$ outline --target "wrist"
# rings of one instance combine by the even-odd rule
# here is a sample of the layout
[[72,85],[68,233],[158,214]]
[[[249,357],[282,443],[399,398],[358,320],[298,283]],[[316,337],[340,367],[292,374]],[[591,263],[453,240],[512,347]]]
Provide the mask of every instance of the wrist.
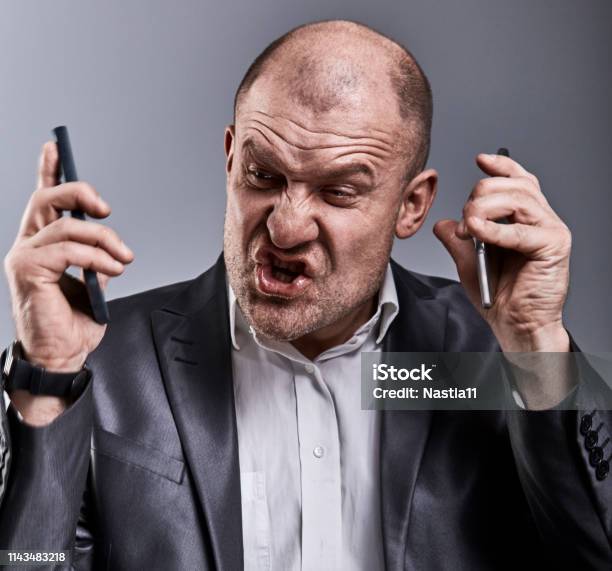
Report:
[[[60,366],[60,371],[49,370],[38,363],[33,363],[31,355],[26,355],[20,341],[14,341],[7,348],[0,357],[2,387],[11,395],[12,401],[17,394],[17,402],[28,403],[32,402],[47,403],[61,411],[68,400],[77,397],[82,391],[90,377],[90,373],[85,366],[77,370],[61,370],[61,367],[73,366],[71,362],[60,364],[56,360],[52,366]],[[59,401],[41,399],[33,401],[21,394],[22,390],[32,396],[58,397]]]
[[43,354],[38,354],[23,347],[23,359],[36,366],[41,367],[51,372],[66,373],[76,373],[82,369],[85,363],[87,355],[85,354],[68,357],[55,357]]
[[503,352],[570,352],[570,341],[569,336],[561,320],[558,321],[541,326],[504,327],[494,328],[494,332]]

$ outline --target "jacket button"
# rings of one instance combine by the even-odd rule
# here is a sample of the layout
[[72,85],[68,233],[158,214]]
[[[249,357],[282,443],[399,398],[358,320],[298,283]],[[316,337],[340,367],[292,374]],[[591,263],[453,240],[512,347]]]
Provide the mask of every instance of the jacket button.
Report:
[[610,468],[609,463],[607,460],[602,460],[598,465],[595,471],[597,479],[601,481],[605,479],[607,477]]
[[598,434],[603,426],[603,422],[601,422],[595,430],[589,431],[585,437],[585,448],[589,451],[593,449],[597,445],[598,441]]
[[593,431],[589,431],[585,438],[585,446],[586,450],[591,451],[596,445],[598,441],[598,436],[597,432]]
[[581,417],[580,428],[580,433],[585,437],[591,428],[592,424],[592,417],[589,415],[585,415]]
[[592,467],[596,467],[600,463],[603,458],[603,450],[601,447],[597,446],[590,452],[589,457],[589,463],[590,463]]

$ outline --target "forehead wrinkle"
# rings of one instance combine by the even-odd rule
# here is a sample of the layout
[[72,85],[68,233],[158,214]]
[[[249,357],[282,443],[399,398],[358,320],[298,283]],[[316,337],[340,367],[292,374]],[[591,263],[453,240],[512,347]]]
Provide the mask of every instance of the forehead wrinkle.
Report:
[[[275,116],[269,114],[262,111],[252,111],[251,113],[256,116],[261,115],[264,117],[273,121],[278,121],[285,122],[298,127],[302,130],[315,135],[328,135],[330,134],[345,138],[353,138],[358,139],[364,137],[361,135],[353,135],[333,130],[319,131],[308,127],[304,124],[294,119],[290,119],[281,115]],[[383,142],[391,143],[392,137],[385,131],[373,127],[368,129],[368,131],[378,134]]]
[[[307,153],[317,151],[331,151],[335,149],[345,149],[349,146],[352,150],[342,154],[350,154],[358,152],[371,155],[381,160],[383,160],[393,153],[394,148],[390,148],[384,145],[377,145],[371,140],[362,140],[358,142],[352,140],[321,145],[306,145],[287,140],[281,133],[267,125],[254,120],[252,125],[247,125],[247,130],[251,129],[262,135],[271,146],[276,147],[283,147],[287,146],[292,147],[303,153]],[[275,145],[271,138],[278,139],[282,145]],[[265,131],[274,136],[268,136]]]
[[[307,171],[309,167],[309,160],[302,157],[302,160],[294,161],[288,161],[276,155],[273,149],[268,149],[263,146],[258,144],[252,137],[247,137],[243,143],[244,153],[271,166],[278,166],[279,162],[282,163],[290,175],[298,176],[303,173],[300,171]],[[376,168],[367,163],[372,162],[366,154],[364,159],[355,159],[347,163],[335,165],[330,164],[327,168],[323,166],[318,166],[314,169],[321,178],[334,178],[347,177],[353,175],[364,175],[373,182],[377,181]],[[337,155],[329,159],[328,163],[348,155],[364,154],[360,152],[346,152]],[[296,166],[296,163],[300,163],[300,167]]]
[[[350,141],[338,141],[333,143],[319,144],[300,144],[299,142],[290,140],[278,130],[268,124],[256,120],[252,120],[253,123],[260,126],[269,131],[286,143],[298,149],[307,151],[310,150],[314,150],[329,149],[337,147],[356,146],[365,146],[379,149],[382,151],[388,150],[385,145],[377,144],[377,139],[369,139],[366,137],[348,137]],[[344,138],[340,135],[332,135],[337,138]],[[261,132],[261,128],[257,130]]]
[[[328,148],[355,145],[366,146],[390,153],[394,151],[398,141],[386,133],[373,128],[368,128],[368,134],[349,134],[330,131],[316,131],[305,129],[295,121],[280,117],[273,117],[268,115],[269,122],[255,117],[245,119],[245,125],[257,125],[277,136],[287,143],[297,148],[304,150]],[[302,141],[306,138],[314,139],[312,143],[305,145]],[[282,127],[283,122],[288,128],[284,133]],[[380,136],[371,136],[372,131]],[[278,127],[274,123],[281,123]]]

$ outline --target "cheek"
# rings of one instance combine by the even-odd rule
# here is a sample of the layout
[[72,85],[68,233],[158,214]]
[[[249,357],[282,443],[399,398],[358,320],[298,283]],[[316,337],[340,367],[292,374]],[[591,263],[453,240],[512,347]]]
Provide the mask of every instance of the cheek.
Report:
[[362,274],[369,271],[367,264],[374,260],[387,255],[392,240],[394,229],[394,218],[392,213],[374,208],[341,212],[336,215],[327,216],[321,223],[329,240],[330,246],[337,268],[345,272],[355,274]]
[[232,188],[228,188],[227,205],[227,223],[230,224],[233,230],[243,235],[249,236],[255,228],[265,222],[266,214],[271,207],[270,200],[262,195],[258,196],[239,188]]

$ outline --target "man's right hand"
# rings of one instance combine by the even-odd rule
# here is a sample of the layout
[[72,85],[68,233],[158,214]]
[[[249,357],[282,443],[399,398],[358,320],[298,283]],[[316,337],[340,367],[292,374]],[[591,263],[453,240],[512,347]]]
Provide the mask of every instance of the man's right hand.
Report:
[[[69,302],[60,286],[66,282],[65,270],[71,266],[94,270],[103,284],[109,277],[118,276],[133,259],[133,254],[112,229],[97,223],[62,216],[62,211],[79,209],[92,218],[106,218],[110,213],[110,208],[90,185],[84,182],[74,182],[58,185],[59,158],[56,144],[50,141],[44,145],[40,158],[37,189],[32,195],[23,216],[17,237],[4,262],[10,290],[17,337],[21,342],[26,360],[52,371],[61,372],[79,371],[82,367],[88,354],[98,346],[107,326],[96,323],[88,314]],[[65,399],[47,396],[34,396],[25,391],[15,390],[9,396],[27,423],[37,426],[48,424],[68,406]]]

